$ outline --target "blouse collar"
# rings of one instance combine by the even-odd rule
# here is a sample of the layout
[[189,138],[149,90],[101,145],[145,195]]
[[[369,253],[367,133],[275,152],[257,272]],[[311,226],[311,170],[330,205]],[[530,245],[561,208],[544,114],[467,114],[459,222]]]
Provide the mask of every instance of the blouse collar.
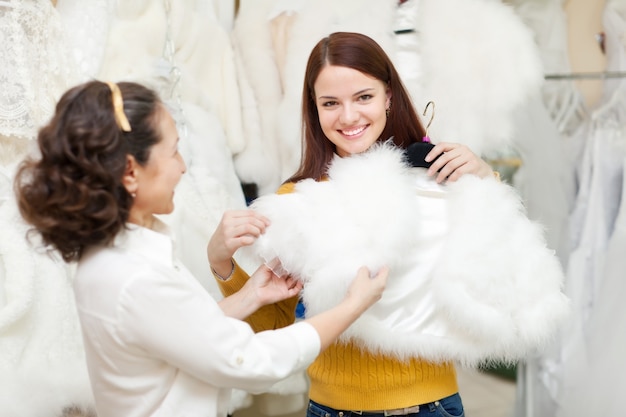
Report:
[[114,246],[138,254],[143,257],[147,258],[156,263],[163,264],[167,266],[173,266],[174,262],[174,250],[175,244],[173,236],[168,226],[160,220],[155,218],[154,222],[151,229],[147,228],[131,223],[126,223],[126,228],[119,233],[114,240]]

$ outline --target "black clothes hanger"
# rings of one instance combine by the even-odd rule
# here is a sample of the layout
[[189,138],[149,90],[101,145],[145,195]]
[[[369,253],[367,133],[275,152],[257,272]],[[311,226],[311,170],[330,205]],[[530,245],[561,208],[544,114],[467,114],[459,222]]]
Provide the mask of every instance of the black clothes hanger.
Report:
[[411,143],[405,151],[407,158],[412,167],[416,167],[429,168],[436,159],[430,162],[425,161],[426,156],[434,146],[430,141],[428,134],[428,130],[434,118],[435,104],[433,101],[429,101],[426,106],[423,115],[425,116],[430,106],[432,106],[432,114],[426,127],[426,131],[425,135],[422,139],[422,141]]
[[431,142],[415,142],[408,146],[405,152],[408,161],[412,167],[416,167],[429,168],[436,159],[430,162],[425,161],[426,156],[434,146]]

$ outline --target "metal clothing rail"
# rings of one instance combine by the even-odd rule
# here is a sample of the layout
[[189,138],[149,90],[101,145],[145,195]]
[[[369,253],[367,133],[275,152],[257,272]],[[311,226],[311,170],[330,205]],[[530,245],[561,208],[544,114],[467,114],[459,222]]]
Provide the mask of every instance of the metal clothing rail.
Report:
[[552,74],[548,74],[544,75],[544,79],[549,80],[560,80],[583,79],[598,79],[621,78],[626,78],[626,71],[603,71],[601,72],[586,72],[572,73]]

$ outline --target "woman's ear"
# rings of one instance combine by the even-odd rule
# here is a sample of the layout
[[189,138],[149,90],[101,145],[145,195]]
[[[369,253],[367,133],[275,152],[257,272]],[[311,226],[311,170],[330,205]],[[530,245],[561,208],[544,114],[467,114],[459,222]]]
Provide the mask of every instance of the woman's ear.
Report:
[[136,195],[138,188],[138,165],[135,159],[132,155],[127,155],[126,160],[126,166],[124,174],[122,179],[122,183],[128,192],[128,193],[132,195]]
[[386,94],[387,100],[386,98],[385,108],[390,110],[391,106],[392,93],[390,88],[387,88],[386,90]]

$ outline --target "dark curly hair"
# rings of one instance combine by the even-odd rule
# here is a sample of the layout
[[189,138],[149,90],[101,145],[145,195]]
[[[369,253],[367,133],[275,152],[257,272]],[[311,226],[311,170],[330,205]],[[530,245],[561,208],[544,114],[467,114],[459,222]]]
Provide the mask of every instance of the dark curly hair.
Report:
[[161,101],[154,91],[136,83],[126,82],[118,83],[123,99],[123,110],[131,126],[131,131],[125,132],[119,128],[115,118],[111,88],[105,83],[98,81],[90,81],[72,88],[63,95],[57,105],[51,121],[40,130],[38,136],[39,156],[28,158],[21,163],[17,172],[14,185],[20,211],[23,217],[41,236],[46,245],[59,251],[66,262],[78,260],[87,248],[95,245],[108,244],[126,224],[133,198],[122,183],[127,161],[127,155],[132,155],[141,166],[147,163],[151,148],[161,140],[157,122],[157,114]]

